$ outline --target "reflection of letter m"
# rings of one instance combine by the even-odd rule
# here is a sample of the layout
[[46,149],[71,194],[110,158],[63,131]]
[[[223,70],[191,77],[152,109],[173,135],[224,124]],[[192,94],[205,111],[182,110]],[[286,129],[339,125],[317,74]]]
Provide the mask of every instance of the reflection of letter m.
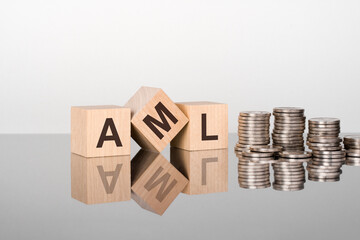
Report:
[[160,166],[157,170],[149,180],[144,186],[147,191],[150,191],[158,185],[161,184],[159,191],[157,192],[156,199],[160,202],[164,201],[163,200],[174,187],[177,183],[178,182],[174,179],[169,185],[165,190],[165,188],[169,180],[170,176],[169,172],[165,174],[159,178],[158,177],[163,170],[162,166],[161,168]]
[[161,139],[164,137],[163,135],[158,129],[155,125],[156,125],[161,128],[167,132],[169,132],[171,128],[165,116],[166,115],[175,125],[178,121],[172,113],[160,102],[155,106],[155,109],[160,117],[161,121],[159,121],[149,115],[146,116],[143,120],[148,127]]

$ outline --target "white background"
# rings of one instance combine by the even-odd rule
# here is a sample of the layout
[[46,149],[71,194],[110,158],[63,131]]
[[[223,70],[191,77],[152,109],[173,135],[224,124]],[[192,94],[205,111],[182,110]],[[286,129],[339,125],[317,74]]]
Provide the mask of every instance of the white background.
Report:
[[360,74],[360,0],[311,0],[291,1],[287,0],[185,1],[92,1],[87,0],[33,1],[0,0],[0,133],[70,133],[70,109],[71,105],[124,104],[141,85],[160,87],[175,101],[187,101],[204,100],[229,103],[229,131],[236,131],[238,112],[246,110],[270,110],[277,106],[301,106],[305,108],[307,117],[327,116],[338,117],[342,119],[342,131],[349,132],[360,131],[359,86]]

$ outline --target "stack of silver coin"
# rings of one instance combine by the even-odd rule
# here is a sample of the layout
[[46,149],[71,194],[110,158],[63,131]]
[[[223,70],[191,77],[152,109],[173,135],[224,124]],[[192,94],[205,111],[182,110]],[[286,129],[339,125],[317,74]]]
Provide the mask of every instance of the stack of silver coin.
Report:
[[360,166],[360,135],[352,135],[350,136],[345,136],[344,139],[344,146],[346,150],[346,165],[353,166]]
[[305,128],[306,121],[306,117],[304,115],[304,109],[296,107],[278,107],[273,109],[273,114],[275,118],[273,131],[272,136],[274,146],[279,146],[283,147],[284,151],[294,151],[292,150],[304,151],[304,140],[303,136]]
[[274,172],[274,176],[273,189],[281,191],[296,191],[304,189],[305,181],[306,183],[305,175],[305,171],[303,163],[310,161],[312,156],[310,152],[298,151],[285,151],[280,153],[280,157],[278,162],[272,164]]
[[271,186],[270,179],[270,172],[269,168],[270,164],[276,162],[275,157],[275,153],[281,151],[281,148],[274,148],[270,146],[253,146],[248,150],[244,150],[241,154],[237,154],[239,159],[238,168],[238,176],[239,186],[243,188],[250,189],[256,189],[267,188]]
[[239,140],[235,147],[235,151],[242,151],[247,149],[251,146],[260,145],[268,145],[270,142],[269,128],[270,126],[270,119],[271,113],[262,111],[243,111],[245,112],[240,112],[238,120],[238,132]]
[[312,151],[313,157],[311,162],[309,162],[307,167],[309,180],[323,182],[332,182],[340,180],[341,170],[342,165],[345,163],[345,152],[342,148],[342,140],[339,136],[340,132],[340,120],[336,118],[313,118],[309,120],[309,131],[307,141],[307,145]]

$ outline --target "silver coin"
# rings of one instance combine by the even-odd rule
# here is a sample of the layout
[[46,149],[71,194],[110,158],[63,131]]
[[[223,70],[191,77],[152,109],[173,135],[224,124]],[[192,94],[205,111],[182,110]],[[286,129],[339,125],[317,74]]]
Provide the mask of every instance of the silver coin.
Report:
[[239,142],[243,144],[254,145],[267,145],[271,142],[270,141],[266,141],[262,142],[263,141],[259,142],[261,141],[257,142],[253,141],[241,141]]
[[344,151],[346,150],[331,151],[318,151],[314,150],[313,153],[314,154],[329,155],[342,155],[347,152]]
[[346,162],[346,165],[351,166],[360,166],[360,162]]
[[308,162],[312,159],[310,158],[280,158],[277,160],[282,161],[284,161],[285,160],[292,163],[301,163]]
[[347,135],[344,137],[344,141],[351,141],[360,142],[360,135]]
[[250,160],[253,162],[265,164],[263,163],[270,163],[268,164],[272,163],[275,163],[279,160],[272,158],[274,159],[256,159]]
[[283,130],[275,129],[273,129],[273,133],[278,134],[303,134],[304,130],[299,129],[295,129],[291,130],[292,129],[286,130],[281,129]]
[[356,154],[360,154],[360,150],[358,149],[350,149],[346,150],[346,152],[347,154],[351,153]]
[[340,162],[344,163],[345,162],[345,158],[341,159],[334,159],[318,158],[312,158],[313,163],[314,162],[329,163],[342,163]]
[[270,119],[271,115],[259,115],[247,116],[239,114],[238,119],[244,119],[246,120],[251,119],[249,120],[256,119]]
[[310,126],[317,127],[338,127],[340,126],[340,122],[328,123],[322,123],[316,122],[312,122],[310,118],[308,121],[308,125]]
[[298,185],[292,185],[288,186],[286,185],[281,185],[273,183],[273,188],[274,190],[283,191],[296,191],[303,190],[304,188],[304,184]]
[[239,122],[238,127],[245,128],[261,128],[265,129],[269,128],[270,124],[268,123],[240,123]]
[[248,126],[252,127],[251,126],[267,127],[271,124],[270,123],[269,121],[245,121],[247,122],[243,121],[239,121],[238,124],[240,126]]
[[[254,169],[256,168],[264,170],[270,167],[269,166],[268,164],[264,164],[249,162],[247,161],[246,163],[240,162],[238,164],[238,168],[245,169],[243,170],[250,169]],[[266,165],[268,166],[265,166]]]
[[285,177],[283,178],[290,177],[299,178],[305,175],[305,171],[301,172],[288,172],[282,171],[284,172],[278,172],[278,171],[274,173],[275,178],[278,177],[280,178]]
[[342,147],[341,146],[333,147],[316,147],[314,146],[309,149],[312,149],[314,151],[338,151],[342,149]]
[[259,176],[257,177],[265,176],[269,177],[270,176],[270,172],[262,171],[261,172],[259,171],[253,172],[255,171],[245,171],[241,169],[238,172],[239,176],[241,175],[242,177],[249,176]]
[[316,162],[315,161],[311,162],[312,165],[325,166],[332,166],[341,168],[340,167],[344,164],[342,163],[336,163],[320,162]]
[[257,161],[266,160],[270,160],[268,161],[274,160],[274,156],[270,157],[255,157],[243,156],[243,160],[250,161]]
[[281,140],[283,141],[278,140],[274,140],[273,138],[274,145],[290,146],[303,146],[304,144],[304,142],[302,141],[289,141]]
[[250,150],[254,152],[273,153],[274,153],[282,151],[282,147],[266,146],[252,146],[251,148],[250,146]]
[[313,134],[309,133],[307,136],[308,138],[317,137],[338,137],[339,135],[339,133],[336,133],[332,134],[334,133],[328,134],[329,133],[322,134],[316,133],[318,134]]
[[360,152],[347,152],[347,156],[350,157],[360,157]]
[[304,113],[305,110],[303,108],[295,107],[275,107],[273,110],[273,112],[282,113]]
[[342,139],[338,137],[311,137],[313,138],[308,138],[308,142],[309,141],[313,143],[325,143],[334,142],[338,143],[342,142]]
[[289,121],[287,120],[294,121],[305,122],[306,120],[306,116],[303,115],[297,116],[296,115],[294,116],[283,114],[279,114],[275,117],[275,121]]
[[312,156],[311,152],[301,151],[283,151],[285,152],[281,152],[280,155],[283,158],[310,158]]
[[334,179],[328,178],[324,178],[310,177],[309,175],[308,179],[311,181],[324,182],[335,182],[340,181],[340,177],[338,178],[332,178]]
[[323,117],[319,117],[317,118],[313,118],[309,119],[309,123],[320,124],[338,124],[340,123],[340,119],[335,118]]
[[335,156],[329,155],[322,155],[314,154],[313,152],[313,158],[328,159],[341,159],[345,158],[345,155],[341,156],[343,155],[333,155]]
[[246,118],[248,119],[242,118],[238,118],[238,124],[269,124],[270,122],[270,118]]
[[297,173],[296,172],[300,173],[301,172],[305,172],[305,168],[304,168],[303,164],[299,164],[296,166],[288,166],[290,167],[283,166],[277,167],[279,166],[274,166],[274,164],[272,164],[273,169],[275,173],[288,172],[293,173],[293,172]]
[[321,137],[322,136],[338,136],[340,134],[340,130],[339,129],[337,130],[333,129],[335,130],[310,130],[309,128],[309,134],[313,135],[316,134],[316,135]]
[[259,182],[250,182],[242,180],[238,180],[239,184],[246,185],[259,186],[266,185],[270,183],[270,180],[263,181]]
[[303,139],[304,137],[302,133],[298,134],[280,134],[272,133],[272,137],[282,139],[282,138],[287,139]]
[[238,137],[240,138],[238,139],[243,140],[256,140],[254,141],[269,140],[270,138],[270,136],[266,136],[256,135],[251,136],[245,135],[246,136],[242,135]]
[[339,178],[341,174],[339,173],[318,173],[312,172],[308,174],[311,176],[309,177],[316,178],[327,178],[325,179],[329,178],[333,179],[334,178]]
[[260,177],[252,176],[240,176],[239,174],[238,181],[245,182],[249,183],[249,182],[253,183],[264,182],[270,181],[269,176]]
[[275,125],[273,129],[273,131],[279,132],[280,131],[303,131],[305,130],[305,126],[300,126],[300,125],[292,127],[288,126],[281,126]]
[[262,116],[271,116],[271,113],[270,112],[262,111],[242,111],[244,112],[240,112],[240,116],[251,116],[249,117],[255,116],[253,117]]
[[240,187],[246,189],[263,189],[267,188],[271,186],[271,183],[267,183],[269,184],[265,184],[260,186],[247,185],[243,184],[239,184]]
[[307,170],[310,174],[311,172],[320,173],[340,173],[341,175],[342,171],[342,170],[338,168],[334,169],[321,169],[311,168],[307,168]]
[[345,145],[345,149],[360,149],[360,146],[353,146]]
[[278,117],[282,118],[280,117],[303,117],[304,115],[304,113],[283,113],[273,112],[272,114],[274,115],[275,119],[275,121]]
[[358,161],[360,158],[360,157],[351,156],[347,156],[346,159],[348,161]]
[[310,147],[308,148],[315,147],[341,147],[341,144],[337,143],[315,143],[307,142],[306,145]]
[[265,153],[261,152],[263,153],[255,152],[244,152],[243,151],[242,156],[247,157],[260,157],[258,158],[265,157],[273,157],[274,155],[274,153],[270,152],[272,153]]

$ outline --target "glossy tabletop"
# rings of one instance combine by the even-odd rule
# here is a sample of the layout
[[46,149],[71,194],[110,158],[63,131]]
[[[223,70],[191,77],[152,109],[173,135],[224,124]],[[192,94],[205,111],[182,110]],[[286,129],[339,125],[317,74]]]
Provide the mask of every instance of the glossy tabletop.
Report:
[[[237,159],[234,153],[233,147],[237,140],[236,134],[230,134],[228,154],[228,192],[197,195],[180,194],[161,217],[142,208],[134,201],[88,205],[71,198],[70,145],[70,135],[0,135],[0,154],[1,158],[0,177],[1,196],[0,201],[0,239],[168,239],[316,239],[358,239],[360,234],[360,186],[360,167],[343,166],[342,170],[341,181],[332,183],[306,182],[304,190],[293,192],[282,192],[271,189],[249,190],[240,188],[238,184]],[[170,161],[170,151],[167,147],[161,154]],[[139,147],[132,142],[132,157],[139,151]]]

